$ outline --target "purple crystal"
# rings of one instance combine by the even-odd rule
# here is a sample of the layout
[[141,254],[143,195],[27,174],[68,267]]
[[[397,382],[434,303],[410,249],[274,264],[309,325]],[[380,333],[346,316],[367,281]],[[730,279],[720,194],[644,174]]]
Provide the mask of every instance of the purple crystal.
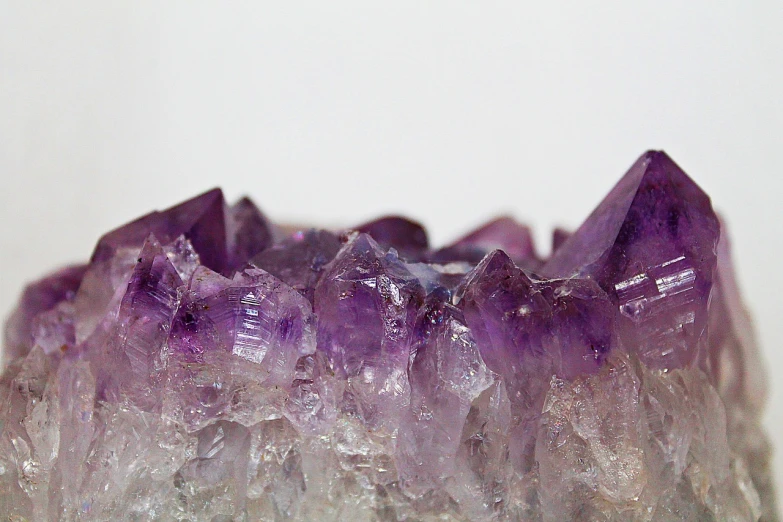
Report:
[[530,228],[517,222],[513,218],[505,216],[491,221],[452,244],[433,253],[432,260],[436,262],[463,261],[477,263],[487,254],[492,251],[498,249],[502,250],[519,265],[532,268],[538,265],[532,235]]
[[313,230],[298,232],[258,254],[249,262],[254,266],[265,270],[274,275],[301,293],[312,302],[315,287],[325,268],[336,256],[342,245],[340,238],[334,233],[323,230]]
[[[500,374],[507,373],[511,379],[519,373],[535,366],[546,365],[546,372],[567,379],[597,371],[614,345],[614,308],[605,293],[591,280],[572,279],[533,281],[500,250],[486,257],[469,277],[461,300],[468,324],[480,341],[483,357],[494,371]],[[546,361],[533,363],[531,359]]]
[[409,401],[409,385],[406,373],[414,324],[418,307],[423,297],[423,288],[394,253],[385,253],[369,235],[359,233],[344,246],[319,282],[315,290],[315,312],[318,318],[318,345],[326,354],[331,368],[336,374],[355,380],[346,392],[351,395],[360,416],[372,426],[387,425],[398,416],[388,410],[402,411],[401,407]]
[[[99,391],[103,394],[103,398],[119,402],[126,398],[137,407],[150,409],[158,407],[158,398],[148,392],[159,386],[167,337],[178,303],[178,291],[184,284],[155,237],[151,235],[144,244],[119,307],[117,333],[110,344],[93,347],[99,353],[95,355]],[[118,368],[125,369],[121,374],[116,373]]]
[[719,224],[706,194],[663,152],[649,152],[640,158],[584,223],[554,254],[540,271],[546,277],[587,277],[596,280],[620,309],[620,331],[627,343],[635,346],[639,355],[646,363],[659,368],[673,368],[685,366],[693,362],[704,345],[708,303],[716,262],[716,248],[719,235]]
[[717,247],[717,268],[715,272],[715,284],[710,302],[708,324],[708,348],[703,358],[703,364],[727,405],[727,421],[731,432],[746,434],[737,438],[737,443],[744,446],[742,452],[751,455],[755,463],[749,470],[751,477],[762,498],[773,498],[775,494],[773,485],[770,479],[771,471],[766,456],[769,450],[763,430],[753,419],[762,414],[767,397],[766,379],[768,372],[758,354],[759,350],[749,315],[742,302],[733,267],[726,225],[721,221],[722,234]]
[[395,248],[401,256],[407,259],[418,259],[427,251],[429,245],[425,229],[418,223],[399,216],[388,216],[366,223],[354,229],[368,234],[386,249]]
[[454,455],[459,451],[461,433],[473,401],[494,383],[494,377],[483,361],[476,342],[467,326],[460,310],[449,303],[447,292],[432,292],[420,309],[417,324],[419,339],[415,343],[416,356],[410,366],[411,404],[400,426],[398,460],[397,464],[405,491],[421,494],[444,485],[457,471],[455,459],[442,459],[443,455]]
[[228,270],[231,271],[239,269],[255,255],[272,245],[272,233],[266,218],[258,209],[252,201],[247,198],[243,198],[228,210],[227,227]]
[[245,198],[229,209],[226,205],[221,189],[214,189],[164,211],[150,213],[101,237],[92,257],[94,263],[111,258],[120,247],[139,247],[150,234],[154,234],[163,245],[170,244],[180,236],[184,236],[193,246],[203,265],[215,271],[228,273],[244,264],[255,254],[268,246],[271,239],[271,233],[266,220],[251,201]]
[[5,329],[4,356],[3,360],[7,361],[13,358],[25,355],[31,347],[33,332],[35,328],[34,321],[39,315],[52,310],[60,303],[73,301],[77,291],[87,268],[85,264],[64,268],[37,282],[26,287],[15,312],[9,319]]
[[174,353],[187,355],[189,360],[203,361],[203,354],[211,350],[221,350],[258,366],[264,382],[290,386],[298,358],[313,353],[315,349],[315,326],[310,303],[292,288],[262,270],[250,269],[237,273],[231,281],[203,267],[193,273],[188,291],[182,298],[177,315],[173,323],[167,347]]
[[466,323],[477,340],[481,356],[491,370],[503,378],[511,400],[512,412],[520,419],[510,446],[512,464],[521,472],[528,472],[533,464],[533,454],[536,432],[550,382],[541,375],[568,380],[598,372],[616,345],[614,329],[614,308],[607,295],[593,281],[576,279],[533,281],[501,251],[495,251],[484,259],[468,277],[460,303],[464,310]]
[[[715,284],[709,309],[709,352],[705,354],[710,372],[726,393],[744,402],[755,411],[761,411],[766,395],[763,376],[766,372],[758,359],[752,356],[757,350],[754,334],[749,315],[742,302],[733,269],[728,237],[723,233],[717,248],[717,268],[715,274]],[[726,230],[725,223],[721,223],[722,230]]]
[[706,195],[662,151],[644,154],[574,234],[555,230],[550,260],[538,257],[529,228],[508,217],[495,219],[447,247],[432,249],[422,226],[403,217],[383,217],[346,232],[271,224],[247,197],[229,207],[216,189],[161,212],[154,212],[102,236],[88,265],[65,269],[27,287],[6,329],[5,367],[0,379],[0,513],[16,520],[466,520],[486,522],[501,520],[777,520],[767,441],[760,422],[765,394],[764,371],[730,263],[727,239]]
[[92,257],[92,262],[98,262],[112,257],[119,247],[139,247],[150,234],[155,235],[162,244],[167,244],[182,234],[191,242],[198,253],[204,265],[219,271],[226,265],[227,259],[224,207],[225,203],[221,189],[214,189],[199,196],[164,211],[155,211],[104,235],[98,243]]
[[552,237],[552,251],[553,253],[559,249],[566,241],[572,234],[568,231],[564,229],[560,228],[556,228],[553,232]]

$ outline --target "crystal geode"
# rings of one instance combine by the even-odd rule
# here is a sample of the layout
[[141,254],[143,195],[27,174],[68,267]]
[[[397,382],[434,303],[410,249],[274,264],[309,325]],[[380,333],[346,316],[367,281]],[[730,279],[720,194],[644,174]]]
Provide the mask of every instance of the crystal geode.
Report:
[[537,257],[529,229],[509,218],[496,219],[446,248],[431,249],[422,226],[400,217],[387,217],[345,231],[303,230],[272,225],[247,198],[229,207],[216,189],[165,211],[148,214],[101,237],[88,264],[65,268],[27,287],[6,328],[4,371],[0,383],[0,513],[9,520],[277,520],[336,521],[392,520],[529,521],[776,521],[768,444],[759,422],[765,397],[764,374],[750,324],[739,297],[721,224],[704,192],[662,151],[644,154],[574,234],[557,230],[550,259]]

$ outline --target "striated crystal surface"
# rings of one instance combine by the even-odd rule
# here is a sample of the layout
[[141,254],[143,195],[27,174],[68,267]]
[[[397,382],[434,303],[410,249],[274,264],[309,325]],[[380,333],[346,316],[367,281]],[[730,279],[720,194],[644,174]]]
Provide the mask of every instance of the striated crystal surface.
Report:
[[663,152],[645,153],[575,232],[556,229],[550,258],[537,255],[529,228],[509,217],[497,218],[449,245],[433,249],[421,224],[395,215],[338,231],[272,225],[247,197],[229,206],[218,188],[161,212],[152,212],[101,237],[88,265],[65,268],[27,287],[7,324],[0,389],[0,515],[7,520],[374,521],[776,521],[777,514],[769,464],[770,448],[760,422],[766,395],[764,368],[736,283],[725,229],[703,191]]

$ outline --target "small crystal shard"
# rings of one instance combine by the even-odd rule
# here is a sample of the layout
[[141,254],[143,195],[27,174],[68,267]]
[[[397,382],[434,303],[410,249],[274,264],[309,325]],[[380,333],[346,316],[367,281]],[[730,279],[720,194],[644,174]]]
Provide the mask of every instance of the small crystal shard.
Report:
[[638,521],[776,521],[769,444],[760,423],[766,395],[764,368],[735,280],[725,229],[703,191],[664,152],[646,152],[575,232],[555,230],[549,259],[537,255],[529,227],[501,216],[446,247],[432,248],[422,225],[397,215],[336,231],[273,225],[247,197],[230,206],[217,188],[162,212],[153,212],[102,236],[88,265],[66,268],[28,286],[6,326],[3,371],[0,377],[0,514],[11,520],[283,520]]

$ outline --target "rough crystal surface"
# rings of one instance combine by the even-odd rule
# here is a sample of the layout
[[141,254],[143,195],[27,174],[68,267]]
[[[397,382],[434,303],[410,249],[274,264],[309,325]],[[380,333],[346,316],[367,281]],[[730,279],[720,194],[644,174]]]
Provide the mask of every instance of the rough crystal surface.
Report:
[[101,237],[88,265],[65,268],[27,287],[7,325],[0,390],[0,515],[10,520],[283,520],[626,521],[775,521],[777,515],[769,465],[770,449],[760,423],[765,397],[764,370],[734,276],[725,229],[702,190],[663,152],[646,152],[574,234],[556,229],[550,258],[537,255],[529,228],[506,216],[493,220],[450,245],[433,249],[421,224],[395,215],[338,231],[273,226],[248,198],[229,206],[217,188],[163,212],[152,212]]

